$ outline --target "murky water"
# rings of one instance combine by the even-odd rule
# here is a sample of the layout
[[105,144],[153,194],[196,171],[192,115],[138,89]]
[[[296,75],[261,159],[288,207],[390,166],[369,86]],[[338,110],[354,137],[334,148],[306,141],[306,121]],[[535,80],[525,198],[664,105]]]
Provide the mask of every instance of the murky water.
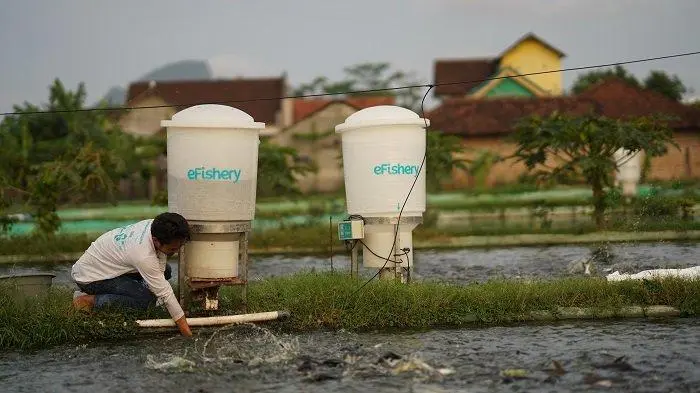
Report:
[[[439,280],[460,283],[485,280],[496,277],[549,277],[570,274],[568,270],[569,262],[590,255],[591,246],[549,246],[547,247],[519,247],[492,249],[421,250],[415,252],[415,265],[413,277],[418,280],[422,279]],[[604,275],[616,270],[633,273],[641,270],[657,268],[683,268],[697,265],[700,260],[700,248],[694,243],[672,243],[663,242],[640,244],[618,244],[609,246],[612,256],[609,262],[597,262],[597,275]],[[332,261],[328,255],[293,256],[284,255],[258,256],[252,255],[249,271],[252,280],[273,276],[286,275],[303,270],[328,270],[332,269],[349,272],[349,257],[345,255],[334,255]],[[61,284],[70,283],[70,264],[41,264],[37,265],[0,265],[0,274],[35,272],[53,272],[56,276],[54,283]],[[177,282],[177,265],[172,261],[173,275],[171,282]],[[369,275],[374,274],[374,270],[364,269],[363,273]]]
[[[682,320],[671,323],[635,321],[613,322],[587,322],[540,326],[499,327],[484,329],[441,330],[395,334],[330,332],[296,335],[275,335],[263,328],[244,326],[217,330],[199,331],[192,341],[177,336],[148,338],[117,344],[61,347],[30,354],[8,353],[0,355],[0,383],[4,392],[222,392],[241,391],[312,392],[492,392],[496,391],[575,392],[599,388],[614,391],[655,392],[697,392],[700,381],[700,330],[695,320]],[[561,376],[554,372],[553,361],[557,361],[563,369]]]
[[[133,341],[82,346],[66,346],[30,353],[0,352],[0,392],[226,392],[235,391],[318,392],[492,392],[496,391],[571,392],[594,390],[649,392],[700,392],[700,330],[697,319],[683,319],[669,322],[635,320],[561,323],[556,324],[396,333],[319,332],[293,335],[274,333],[264,328],[250,325],[217,329],[197,329],[195,338],[189,340],[174,334],[144,337]],[[419,279],[439,279],[454,282],[484,281],[490,277],[557,276],[567,274],[568,261],[588,255],[589,247],[556,246],[481,250],[417,251],[415,276]],[[694,244],[613,245],[610,263],[598,265],[599,275],[609,270],[635,271],[660,267],[696,266],[700,252]],[[253,279],[285,274],[308,269],[326,270],[331,268],[330,258],[321,256],[255,256],[249,270]],[[68,283],[70,264],[50,267],[29,266],[1,267],[0,273],[48,270],[57,274],[56,283]],[[333,268],[347,270],[349,263],[347,257],[334,256]],[[553,360],[562,366],[554,373]]]

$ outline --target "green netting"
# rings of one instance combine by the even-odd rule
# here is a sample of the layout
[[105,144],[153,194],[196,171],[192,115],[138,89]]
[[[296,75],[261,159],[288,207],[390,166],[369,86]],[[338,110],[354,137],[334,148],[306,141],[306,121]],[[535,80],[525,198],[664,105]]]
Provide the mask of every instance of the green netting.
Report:
[[[69,221],[63,222],[58,232],[67,234],[72,233],[102,233],[117,227],[134,222],[130,220],[82,220],[80,221]],[[21,235],[30,233],[34,228],[34,223],[30,222],[21,222],[13,225],[8,235]]]
[[[115,228],[132,223],[137,220],[79,220],[77,221],[63,221],[61,227],[58,232],[66,234],[84,233],[93,234],[100,234]],[[322,217],[300,216],[288,216],[280,219],[254,219],[252,225],[254,231],[261,231],[271,229],[279,228],[286,225],[302,225],[329,224],[329,216]],[[31,233],[35,226],[33,222],[21,222],[13,225],[7,235],[22,235]],[[346,215],[331,215],[334,224],[341,220],[345,219]]]
[[[254,231],[276,228],[285,225],[306,225],[328,223],[328,214],[320,215],[322,211],[332,212],[334,223],[346,218],[344,198],[337,198],[324,200],[315,198],[309,200],[262,202],[256,204],[257,211],[267,215],[253,220]],[[101,233],[124,224],[152,217],[168,209],[164,206],[154,206],[147,204],[138,204],[129,203],[116,206],[73,208],[59,210],[58,214],[62,221],[61,233]],[[502,207],[511,203],[516,205],[533,201],[559,201],[564,203],[577,202],[592,196],[591,190],[584,188],[568,188],[552,190],[527,192],[512,194],[490,194],[470,195],[460,192],[433,194],[427,195],[427,202],[430,207],[437,208],[456,209],[462,206],[466,207],[497,204]],[[642,197],[658,194],[681,194],[683,190],[663,190],[646,185],[639,185],[637,194]],[[32,222],[22,222],[14,224],[10,232],[11,235],[30,233],[34,226]],[[278,214],[279,218],[269,217]],[[315,213],[314,208],[320,209]]]
[[134,217],[138,216],[145,217],[151,217],[163,212],[167,211],[167,207],[163,206],[153,206],[152,205],[121,205],[96,208],[81,208],[63,209],[58,211],[59,217],[63,220],[86,220],[99,218],[100,219],[121,219],[127,217]]

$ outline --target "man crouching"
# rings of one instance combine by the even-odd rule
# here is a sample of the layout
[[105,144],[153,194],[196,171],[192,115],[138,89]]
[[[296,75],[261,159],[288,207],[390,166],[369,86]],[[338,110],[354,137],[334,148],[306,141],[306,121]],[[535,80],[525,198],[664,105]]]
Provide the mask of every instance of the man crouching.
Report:
[[83,310],[99,309],[105,307],[122,307],[143,310],[155,305],[157,300],[161,300],[183,336],[193,336],[181,307],[167,278],[167,258],[177,252],[184,243],[190,240],[189,226],[185,218],[176,213],[165,212],[152,219],[144,220],[127,226],[114,229],[96,239],[72,267],[71,276],[83,293],[74,297],[73,305],[76,309]]

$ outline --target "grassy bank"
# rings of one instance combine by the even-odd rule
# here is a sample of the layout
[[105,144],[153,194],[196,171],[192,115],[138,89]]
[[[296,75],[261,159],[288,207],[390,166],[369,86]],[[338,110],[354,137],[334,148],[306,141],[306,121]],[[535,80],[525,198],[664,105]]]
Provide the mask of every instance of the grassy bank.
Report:
[[[591,317],[622,315],[626,306],[668,305],[679,309],[682,316],[700,316],[700,280],[688,281],[673,279],[641,282],[637,281],[609,283],[602,279],[576,278],[538,281],[527,283],[515,281],[493,281],[462,286],[427,282],[405,285],[389,282],[374,281],[358,291],[363,281],[354,280],[344,275],[325,273],[301,273],[295,275],[254,282],[249,285],[249,312],[289,310],[293,316],[287,320],[274,323],[277,328],[291,332],[305,332],[320,329],[344,329],[354,331],[393,329],[420,329],[502,325],[530,320],[532,312],[549,311],[556,316],[560,307],[590,307],[594,310]],[[80,343],[108,340],[123,340],[140,334],[132,321],[137,318],[162,318],[168,316],[161,308],[146,314],[97,313],[89,318],[70,309],[70,291],[54,287],[48,295],[29,302],[10,297],[6,289],[0,290],[0,350],[42,348],[64,343]],[[238,309],[238,289],[226,287],[222,291],[222,312]]]
[[679,308],[684,315],[700,316],[700,280],[691,281],[667,280],[652,282],[625,282],[609,283],[603,279],[577,278],[525,282],[510,280],[497,280],[479,284],[460,285],[424,282],[407,285],[390,282],[373,282],[356,292],[361,282],[340,275],[324,273],[320,274],[303,274],[266,280],[250,287],[251,312],[278,309],[290,310],[292,318],[282,323],[285,328],[294,331],[305,331],[323,328],[359,331],[392,328],[412,329],[495,325],[519,322],[528,319],[527,314],[537,311],[555,311],[560,307],[592,307],[604,314],[613,314],[623,307],[662,304]]

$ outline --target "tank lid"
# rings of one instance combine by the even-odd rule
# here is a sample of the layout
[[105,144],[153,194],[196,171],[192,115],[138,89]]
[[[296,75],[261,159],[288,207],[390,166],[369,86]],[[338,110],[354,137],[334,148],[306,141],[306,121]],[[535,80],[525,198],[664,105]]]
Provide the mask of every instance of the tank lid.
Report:
[[217,104],[204,104],[187,108],[173,115],[171,120],[165,120],[161,121],[161,127],[200,128],[224,128],[247,129],[265,129],[265,124],[261,122],[255,122],[252,116],[241,110],[230,106]]
[[430,124],[429,120],[421,118],[414,112],[403,107],[387,105],[381,105],[363,109],[347,117],[344,123],[340,124],[335,127],[335,132],[342,132],[354,129],[385,125],[410,125],[425,126]]

